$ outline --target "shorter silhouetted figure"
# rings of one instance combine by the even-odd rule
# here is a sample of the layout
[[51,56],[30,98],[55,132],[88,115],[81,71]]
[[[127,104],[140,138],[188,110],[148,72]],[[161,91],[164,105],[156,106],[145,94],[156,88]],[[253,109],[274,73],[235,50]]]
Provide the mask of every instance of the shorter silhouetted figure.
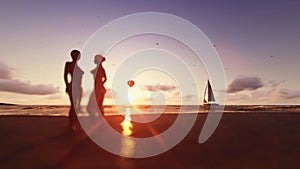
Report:
[[77,130],[79,127],[78,121],[76,113],[77,112],[81,111],[80,102],[81,102],[82,94],[82,86],[81,88],[82,77],[84,73],[80,67],[78,66],[77,62],[80,58],[81,55],[79,50],[72,50],[70,54],[72,58],[72,62],[66,62],[64,72],[64,81],[66,85],[66,92],[69,96],[71,107],[69,113],[69,118],[70,126],[73,130]]
[[106,91],[104,84],[107,80],[107,78],[105,70],[103,67],[102,63],[107,59],[101,55],[96,55],[94,59],[94,63],[97,64],[97,67],[90,72],[94,75],[95,81],[95,88],[94,88],[97,104],[102,114],[104,114],[104,108],[103,104],[104,98]]

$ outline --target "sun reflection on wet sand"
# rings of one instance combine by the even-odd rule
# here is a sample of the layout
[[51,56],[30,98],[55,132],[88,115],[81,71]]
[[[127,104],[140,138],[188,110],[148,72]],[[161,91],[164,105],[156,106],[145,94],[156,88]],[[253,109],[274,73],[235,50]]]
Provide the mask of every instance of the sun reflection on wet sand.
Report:
[[130,108],[126,108],[126,111],[125,118],[121,124],[123,131],[122,130],[123,137],[121,143],[121,149],[120,154],[123,156],[130,157],[134,154],[135,150],[135,144],[134,140],[129,137],[132,133],[133,126],[131,122],[131,119]]

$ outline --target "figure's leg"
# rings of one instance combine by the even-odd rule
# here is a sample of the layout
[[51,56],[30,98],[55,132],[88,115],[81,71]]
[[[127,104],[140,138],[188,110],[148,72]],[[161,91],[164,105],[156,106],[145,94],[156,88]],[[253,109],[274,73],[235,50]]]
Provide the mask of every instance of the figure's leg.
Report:
[[69,97],[71,105],[70,104],[69,119],[69,123],[70,127],[73,127],[74,123],[74,119],[73,121],[75,112],[75,106],[73,100],[72,94],[70,93],[69,92]]
[[81,89],[80,87],[80,92],[77,94],[79,94],[78,99],[78,105],[77,106],[79,111],[81,111],[81,101],[83,93],[82,87]]
[[102,92],[99,98],[99,102],[98,105],[101,112],[104,117],[104,108],[103,104],[105,92],[104,95]]
[[97,112],[97,102],[95,92],[93,91],[90,96],[89,99],[88,106],[87,104],[87,109],[86,109],[90,117],[96,116],[95,115]]
[[75,118],[76,120],[76,114],[75,109],[73,109],[69,111],[71,112],[69,117],[70,127],[74,130],[78,129],[76,127]]
[[74,107],[75,105],[74,112],[72,118],[72,120],[73,126],[72,126],[74,130],[77,130],[79,127],[80,126],[79,123],[77,116],[77,114],[80,110],[81,111],[80,105],[82,93],[81,91],[76,91],[79,93],[74,93],[74,100],[75,104]]
[[74,94],[74,98],[75,104],[74,102],[75,108],[75,110],[77,113],[82,111],[81,108],[81,103],[82,93],[82,89],[81,88],[77,90],[76,90]]
[[102,114],[103,116],[104,114],[104,108],[103,104],[104,98],[106,91],[107,90],[103,87],[99,87],[95,89],[96,93],[96,97],[97,105],[100,110]]

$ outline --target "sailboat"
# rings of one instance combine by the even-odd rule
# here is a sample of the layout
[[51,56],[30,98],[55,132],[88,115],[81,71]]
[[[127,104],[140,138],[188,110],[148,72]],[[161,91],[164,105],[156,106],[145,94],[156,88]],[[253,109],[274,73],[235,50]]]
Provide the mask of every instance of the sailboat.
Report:
[[212,105],[218,105],[215,101],[215,99],[212,89],[211,85],[209,80],[207,80],[207,83],[204,94],[203,105],[209,105],[207,106]]

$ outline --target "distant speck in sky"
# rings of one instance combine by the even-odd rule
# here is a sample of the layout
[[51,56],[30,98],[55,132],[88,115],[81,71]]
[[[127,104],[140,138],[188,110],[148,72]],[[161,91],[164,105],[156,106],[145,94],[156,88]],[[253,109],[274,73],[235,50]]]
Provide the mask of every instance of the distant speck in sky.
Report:
[[159,43],[156,43],[156,45],[159,45]]

